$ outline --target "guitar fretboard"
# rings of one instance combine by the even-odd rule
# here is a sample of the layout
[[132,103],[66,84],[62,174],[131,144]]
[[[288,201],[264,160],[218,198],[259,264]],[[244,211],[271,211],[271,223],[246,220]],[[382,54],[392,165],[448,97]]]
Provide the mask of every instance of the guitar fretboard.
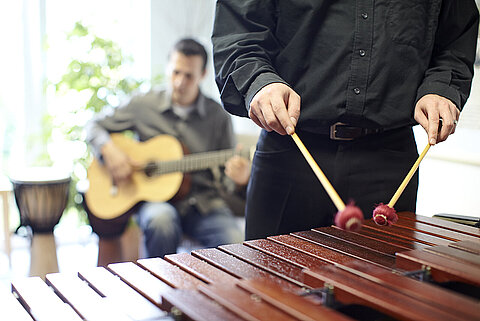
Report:
[[235,155],[239,155],[248,158],[249,154],[249,150],[240,150],[231,149],[227,150],[214,151],[202,153],[185,155],[182,159],[169,161],[158,161],[147,165],[145,171],[149,172],[149,176],[166,174],[176,172],[191,172],[210,168],[216,166],[223,165],[229,159]]

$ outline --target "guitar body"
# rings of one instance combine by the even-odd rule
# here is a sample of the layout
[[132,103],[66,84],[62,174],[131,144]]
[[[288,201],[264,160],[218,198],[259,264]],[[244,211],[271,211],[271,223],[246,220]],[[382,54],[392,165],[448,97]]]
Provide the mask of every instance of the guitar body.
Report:
[[[182,184],[184,177],[183,172],[175,172],[162,175],[147,176],[144,171],[134,171],[131,182],[120,186],[114,186],[110,173],[98,160],[94,159],[88,170],[87,176],[89,181],[89,187],[85,195],[85,202],[89,212],[100,219],[107,220],[114,219],[128,212],[137,204],[142,201],[159,202],[170,200],[183,191]],[[141,164],[146,164],[150,162],[175,160],[182,159],[184,153],[182,145],[177,139],[168,135],[159,135],[145,142],[138,142],[121,134],[112,134],[111,137],[115,145],[123,151],[132,159]]]

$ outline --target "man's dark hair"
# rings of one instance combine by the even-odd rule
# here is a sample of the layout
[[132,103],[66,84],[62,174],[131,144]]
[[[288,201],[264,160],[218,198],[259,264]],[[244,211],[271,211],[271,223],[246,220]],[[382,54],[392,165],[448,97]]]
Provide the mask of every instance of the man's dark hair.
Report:
[[197,55],[201,56],[201,57],[203,61],[203,70],[207,69],[206,68],[207,62],[207,53],[203,45],[191,38],[185,38],[180,40],[176,43],[172,49],[172,52],[179,52],[187,56],[192,56]]

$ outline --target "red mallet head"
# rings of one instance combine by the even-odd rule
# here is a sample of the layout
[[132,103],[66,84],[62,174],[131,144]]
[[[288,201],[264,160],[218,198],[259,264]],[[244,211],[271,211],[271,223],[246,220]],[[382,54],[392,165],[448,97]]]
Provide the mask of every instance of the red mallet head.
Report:
[[341,211],[337,212],[335,219],[335,225],[340,228],[349,231],[357,231],[361,229],[363,222],[364,217],[361,209],[356,206],[352,203],[350,203]]
[[374,209],[373,214],[373,218],[374,222],[378,225],[385,226],[389,226],[394,224],[398,221],[398,217],[394,208],[390,207],[385,204],[381,203]]

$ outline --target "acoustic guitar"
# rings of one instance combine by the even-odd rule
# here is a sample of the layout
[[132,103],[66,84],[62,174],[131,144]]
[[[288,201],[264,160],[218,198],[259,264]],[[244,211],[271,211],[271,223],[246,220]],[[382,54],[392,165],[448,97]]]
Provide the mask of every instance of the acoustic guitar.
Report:
[[184,179],[184,173],[203,170],[224,164],[227,160],[235,155],[240,155],[250,159],[251,150],[245,150],[231,149],[184,155],[183,145],[175,138],[168,135],[160,135],[143,142],[139,142],[121,134],[112,134],[111,138],[115,145],[123,151],[133,160],[143,165],[134,170],[131,181],[127,184],[115,185],[110,174],[104,165],[96,159],[93,160],[87,171],[89,187],[85,194],[85,202],[90,212],[99,219],[108,220],[114,219],[126,213],[139,203],[143,201],[157,202],[168,201],[172,199],[180,192]]

